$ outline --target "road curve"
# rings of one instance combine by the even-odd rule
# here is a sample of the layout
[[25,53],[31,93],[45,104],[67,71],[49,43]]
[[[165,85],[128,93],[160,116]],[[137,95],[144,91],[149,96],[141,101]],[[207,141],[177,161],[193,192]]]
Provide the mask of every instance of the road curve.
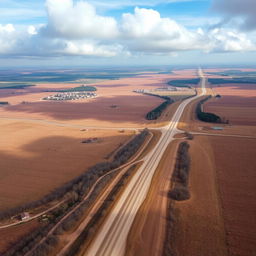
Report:
[[177,126],[185,108],[190,102],[206,94],[205,84],[206,80],[201,69],[199,69],[198,74],[201,79],[201,87],[202,89],[200,94],[192,98],[182,101],[168,125],[162,128],[162,135],[154,149],[148,153],[144,160],[144,162],[133,177],[124,192],[107,218],[100,231],[96,236],[90,246],[83,255],[86,256],[120,256],[124,255],[125,251],[127,236],[134,219],[139,208],[143,202],[146,196],[150,186],[152,178],[164,152],[176,133],[178,133]]

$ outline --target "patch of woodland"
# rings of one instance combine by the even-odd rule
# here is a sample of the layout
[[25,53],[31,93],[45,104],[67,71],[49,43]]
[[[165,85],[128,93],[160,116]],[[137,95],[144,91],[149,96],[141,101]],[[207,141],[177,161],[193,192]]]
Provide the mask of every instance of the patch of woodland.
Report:
[[86,227],[83,231],[71,246],[65,255],[70,256],[76,256],[82,246],[91,238],[92,238],[96,231],[98,226],[107,214],[111,206],[113,206],[114,202],[114,201],[117,197],[120,191],[123,189],[127,182],[129,178],[135,170],[137,165],[133,165],[128,169],[126,173],[122,175],[122,176],[118,182],[113,188],[105,200],[96,213],[92,218]]
[[172,179],[173,187],[170,191],[169,193],[169,197],[174,200],[179,200],[177,201],[185,200],[190,198],[190,195],[188,187],[189,177],[190,163],[189,148],[189,144],[186,142],[181,142],[178,148],[177,156],[176,160],[173,174]]
[[165,100],[165,101],[155,108],[146,114],[146,119],[149,120],[155,120],[159,118],[164,110],[171,104],[175,101],[174,100],[167,96],[161,96],[153,94],[147,94],[149,95],[159,97]]
[[196,115],[199,120],[204,122],[217,123],[229,123],[229,121],[227,120],[223,120],[217,115],[213,113],[205,112],[202,109],[203,104],[211,98],[213,97],[210,95],[205,98],[199,101],[196,107]]
[[186,142],[181,142],[178,148],[176,161],[172,178],[171,187],[168,196],[167,214],[166,223],[165,239],[163,247],[163,252],[162,256],[174,256],[178,254],[175,252],[173,244],[175,244],[175,234],[179,231],[175,230],[175,222],[177,222],[179,217],[179,213],[178,209],[175,209],[174,205],[175,201],[180,201],[189,199],[190,195],[188,187],[189,177],[190,162],[189,149],[189,144]]

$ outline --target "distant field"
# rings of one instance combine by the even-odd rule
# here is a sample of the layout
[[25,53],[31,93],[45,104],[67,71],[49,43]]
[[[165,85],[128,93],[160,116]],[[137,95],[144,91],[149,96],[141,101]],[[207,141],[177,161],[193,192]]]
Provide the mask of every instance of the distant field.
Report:
[[214,84],[230,84],[234,83],[247,84],[256,84],[256,77],[238,77],[234,78],[209,78],[208,81],[209,83]]
[[149,68],[145,69],[144,68],[132,69],[116,69],[91,69],[61,70],[49,70],[45,71],[29,70],[19,71],[21,70],[16,70],[10,71],[0,70],[0,81],[5,82],[13,82],[28,83],[26,82],[35,83],[65,83],[69,82],[78,83],[93,83],[98,81],[107,80],[114,80],[123,78],[128,77],[133,77],[137,75],[144,74],[148,74],[145,72],[151,72],[169,74],[171,73],[171,71],[164,69]]
[[239,76],[243,77],[244,76],[248,77],[249,76],[254,76],[255,78],[256,74],[256,71],[250,71],[234,70],[224,70],[226,71],[212,72],[206,72],[206,74],[220,75],[223,76]]
[[60,90],[62,89],[48,90],[51,92],[85,92],[89,91],[87,92],[97,91],[97,88],[93,86],[77,86],[79,87],[68,88],[70,89],[66,89]]
[[200,81],[200,79],[198,78],[194,78],[192,79],[182,79],[172,80],[168,82],[168,86],[169,85],[177,87],[186,87],[190,88],[192,84],[193,85],[197,85]]
[[17,83],[11,83],[13,82],[7,83],[8,82],[4,83],[0,82],[0,89],[23,89],[27,87],[34,86],[33,84],[29,84]]

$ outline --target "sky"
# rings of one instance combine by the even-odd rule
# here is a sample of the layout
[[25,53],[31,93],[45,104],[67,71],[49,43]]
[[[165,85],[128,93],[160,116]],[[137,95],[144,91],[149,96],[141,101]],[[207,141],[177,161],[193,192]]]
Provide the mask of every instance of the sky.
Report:
[[254,65],[256,54],[256,0],[121,0],[0,0],[0,68],[12,66],[48,67],[61,66],[101,66],[150,65],[154,66],[161,65],[213,65],[217,64],[228,65]]

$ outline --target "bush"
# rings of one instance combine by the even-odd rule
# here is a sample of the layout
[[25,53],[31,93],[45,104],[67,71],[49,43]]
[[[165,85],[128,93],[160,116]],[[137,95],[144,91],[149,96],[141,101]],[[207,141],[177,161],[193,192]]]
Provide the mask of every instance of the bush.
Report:
[[147,113],[146,118],[148,120],[155,120],[159,118],[164,110],[166,109],[168,105],[172,104],[174,102],[171,98],[164,96],[157,96],[166,100],[154,109]]
[[176,187],[169,192],[169,197],[174,200],[180,201],[189,199],[190,198],[190,194],[188,188],[183,186],[179,186],[181,187]]

